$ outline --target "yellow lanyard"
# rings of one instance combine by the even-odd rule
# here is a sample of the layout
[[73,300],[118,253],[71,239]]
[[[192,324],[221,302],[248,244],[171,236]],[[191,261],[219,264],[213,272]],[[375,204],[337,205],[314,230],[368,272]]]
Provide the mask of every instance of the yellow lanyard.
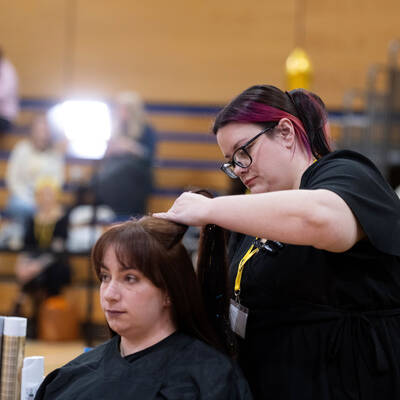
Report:
[[53,237],[55,227],[55,223],[42,223],[37,220],[35,217],[34,222],[34,236],[40,249],[46,249],[50,247]]
[[243,257],[239,263],[238,269],[235,281],[235,284],[234,291],[237,301],[240,293],[241,280],[244,267],[244,266],[249,259],[255,254],[259,251],[259,248],[254,248],[254,244],[251,245],[251,246]]

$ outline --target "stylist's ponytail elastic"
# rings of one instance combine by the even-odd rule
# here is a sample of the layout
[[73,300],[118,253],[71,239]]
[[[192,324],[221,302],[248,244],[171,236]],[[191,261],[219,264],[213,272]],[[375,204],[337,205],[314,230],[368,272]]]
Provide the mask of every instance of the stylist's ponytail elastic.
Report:
[[286,92],[294,106],[298,117],[301,121],[307,134],[313,156],[317,159],[331,152],[331,148],[327,132],[326,126],[328,118],[327,112],[324,104],[321,98],[315,94],[302,89],[296,89],[289,92]]

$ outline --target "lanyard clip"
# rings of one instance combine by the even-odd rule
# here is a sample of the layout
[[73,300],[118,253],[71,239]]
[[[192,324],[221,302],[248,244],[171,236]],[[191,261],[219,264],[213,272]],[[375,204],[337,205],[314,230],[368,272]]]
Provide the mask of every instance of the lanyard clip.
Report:
[[234,293],[235,297],[235,301],[239,304],[240,304],[240,288],[239,290],[235,290]]

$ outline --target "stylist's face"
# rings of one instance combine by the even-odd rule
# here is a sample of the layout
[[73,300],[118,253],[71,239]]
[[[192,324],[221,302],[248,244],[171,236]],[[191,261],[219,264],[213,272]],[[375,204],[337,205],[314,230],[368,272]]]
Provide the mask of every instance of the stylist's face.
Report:
[[[290,162],[291,153],[281,139],[279,132],[279,125],[272,130],[262,135],[246,148],[252,159],[251,165],[246,168],[235,166],[235,173],[252,193],[261,193],[289,189],[293,189],[293,182],[287,167]],[[258,125],[250,123],[240,123],[232,122],[217,131],[217,142],[227,162],[231,161],[234,151],[261,132],[263,128]]]
[[138,270],[132,267],[128,269],[121,266],[116,257],[113,246],[109,246],[105,253],[101,275],[100,297],[101,305],[108,323],[111,328],[120,335],[127,338],[144,338],[149,337],[156,331],[162,328],[164,323],[169,323],[171,317],[169,301],[166,295],[162,290],[158,288]]

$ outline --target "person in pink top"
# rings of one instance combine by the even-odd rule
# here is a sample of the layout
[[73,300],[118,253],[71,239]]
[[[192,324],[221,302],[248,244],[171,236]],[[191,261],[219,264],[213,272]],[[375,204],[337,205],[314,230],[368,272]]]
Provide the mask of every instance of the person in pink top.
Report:
[[0,133],[10,129],[14,120],[17,116],[19,111],[18,88],[18,77],[15,69],[11,62],[6,58],[5,58],[2,50],[0,47]]

